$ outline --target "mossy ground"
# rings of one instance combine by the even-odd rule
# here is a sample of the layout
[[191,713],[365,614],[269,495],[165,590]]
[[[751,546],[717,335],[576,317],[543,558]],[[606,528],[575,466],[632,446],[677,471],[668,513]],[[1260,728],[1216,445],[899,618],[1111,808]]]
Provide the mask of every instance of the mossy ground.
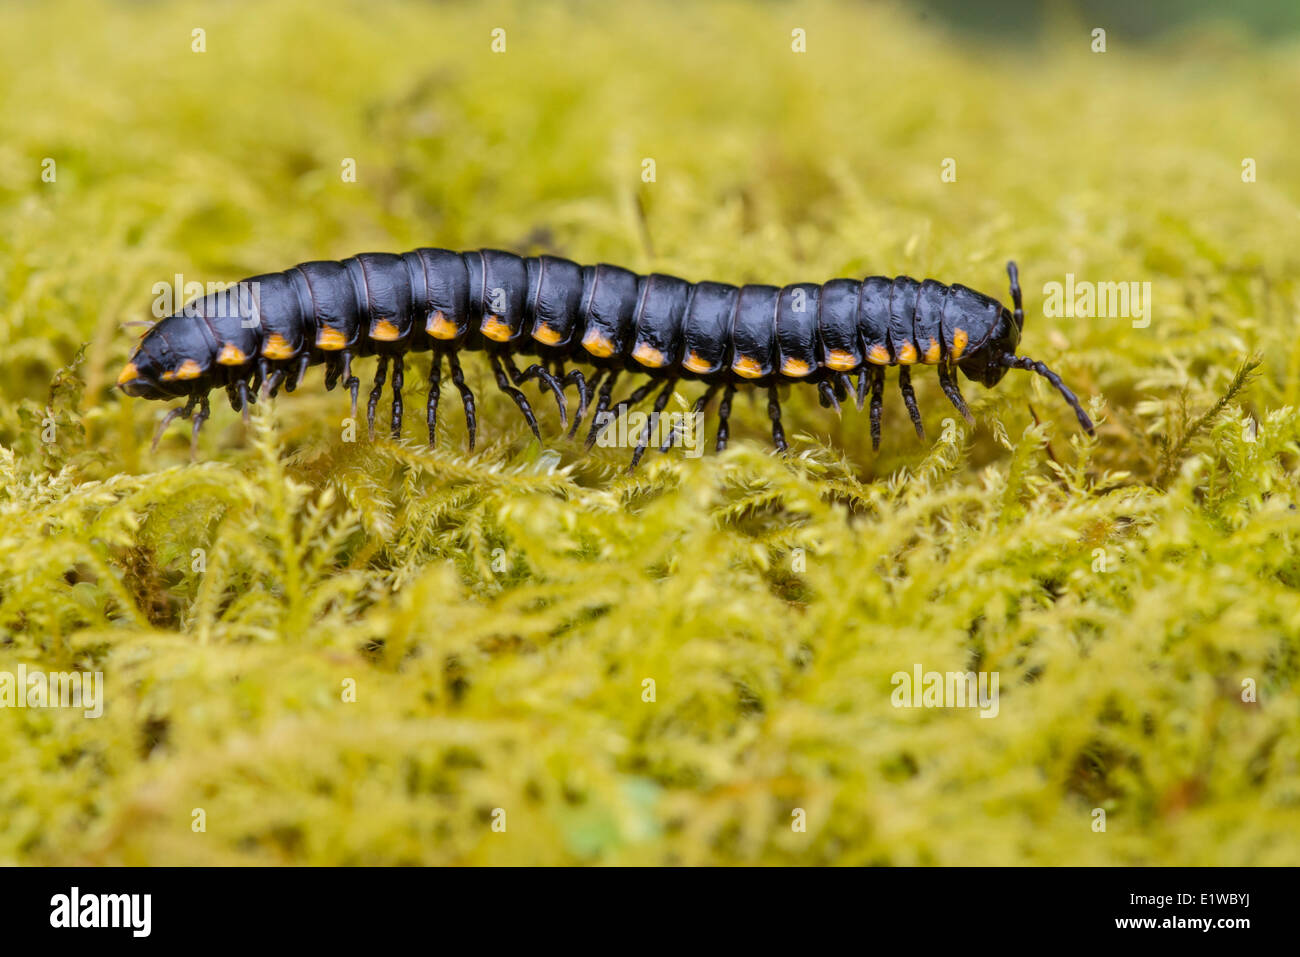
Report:
[[[1298,51],[1209,29],[1141,48],[1112,33],[1105,55],[1089,52],[1091,25],[1062,19],[1031,46],[948,35],[938,23],[867,5],[248,5],[164,5],[6,5],[0,30],[0,669],[103,670],[108,689],[103,718],[63,710],[0,710],[0,861],[27,863],[1300,863],[1300,490],[1296,469],[1300,356],[1294,103],[1300,100]],[[722,456],[658,456],[629,478],[622,448],[585,453],[565,440],[546,400],[540,449],[476,358],[468,362],[481,402],[483,448],[468,458],[455,392],[445,398],[438,448],[422,447],[422,361],[409,374],[405,440],[341,442],[345,401],[313,381],[245,427],[229,408],[218,409],[192,465],[183,425],[147,451],[161,407],[110,390],[160,280],[233,280],[301,260],[418,246],[498,246],[704,278],[778,283],[872,272],[936,277],[1005,295],[1004,260],[1020,260],[1029,314],[1022,349],[1056,367],[1103,419],[1091,442],[1044,383],[1016,373],[991,392],[964,384],[979,426],[957,422],[930,374],[917,384],[931,441],[916,441],[891,383],[884,447],[873,457],[862,412],[835,417],[797,389],[786,404],[794,455],[770,456],[764,403],[738,402],[734,447]],[[1092,281],[1152,281],[1153,321],[1045,318],[1041,285],[1070,273]],[[893,708],[891,676],[913,668],[1000,673],[1000,712]],[[791,52],[792,29],[807,30],[807,53]],[[494,27],[506,29],[506,53],[489,50]],[[191,52],[192,29],[206,29],[206,53]],[[1245,385],[1233,379],[1254,355],[1261,361]],[[957,160],[957,182],[941,182],[943,159]],[[1243,158],[1257,161],[1258,182],[1242,182]]]

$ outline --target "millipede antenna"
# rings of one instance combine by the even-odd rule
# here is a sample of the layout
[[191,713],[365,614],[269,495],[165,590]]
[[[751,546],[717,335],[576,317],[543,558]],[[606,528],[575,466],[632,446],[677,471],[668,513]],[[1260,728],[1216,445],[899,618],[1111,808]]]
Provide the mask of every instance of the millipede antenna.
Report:
[[1094,425],[1075,395],[1063,382],[1058,375],[1043,363],[1032,358],[1005,353],[1000,358],[1001,364],[1007,367],[1034,372],[1048,380],[1060,393],[1074,411],[1080,424],[1089,435],[1095,435]]
[[1019,283],[1018,268],[1014,261],[1008,261],[1007,270],[1010,281],[1010,290],[1014,306],[1014,319],[1018,329],[1023,329],[1024,315],[1021,288]]

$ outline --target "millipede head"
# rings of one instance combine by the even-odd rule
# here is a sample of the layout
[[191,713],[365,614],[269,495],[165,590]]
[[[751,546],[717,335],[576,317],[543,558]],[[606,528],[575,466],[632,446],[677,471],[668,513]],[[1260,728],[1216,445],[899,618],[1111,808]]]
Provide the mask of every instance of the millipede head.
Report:
[[[988,388],[995,386],[1008,370],[1001,362],[1001,355],[1014,354],[1020,340],[1023,312],[1019,306],[1014,314],[1002,306],[991,322],[992,328],[983,338],[979,345],[958,360],[957,365],[968,378]],[[1013,287],[1015,298],[1019,301],[1019,287]],[[1020,322],[1015,321],[1018,314]]]
[[945,316],[945,322],[964,323],[972,342],[977,343],[955,363],[968,378],[988,388],[995,386],[1005,374],[1007,367],[1001,363],[1001,357],[1006,354],[1014,355],[1020,340],[1024,322],[1023,302],[1017,266],[1014,261],[1008,261],[1007,268],[1014,311],[1008,309],[996,300],[982,295],[977,295],[978,304],[965,315]]
[[961,359],[958,365],[967,377],[987,387],[995,386],[1009,369],[1020,369],[1033,372],[1046,378],[1072,407],[1080,424],[1090,435],[1094,434],[1094,426],[1075,395],[1062,381],[1058,375],[1041,362],[1016,354],[1024,322],[1024,310],[1017,266],[1014,261],[1009,261],[1007,266],[1013,310],[1001,309],[992,331],[979,347]]
[[127,395],[150,399],[164,399],[185,396],[209,388],[213,359],[209,345],[191,318],[177,315],[168,317],[155,325],[145,335],[115,382]]
[[163,390],[160,380],[164,368],[159,362],[154,349],[147,347],[153,344],[147,341],[133,353],[116,380],[116,385],[126,394],[133,397],[151,399],[168,399],[172,394]]

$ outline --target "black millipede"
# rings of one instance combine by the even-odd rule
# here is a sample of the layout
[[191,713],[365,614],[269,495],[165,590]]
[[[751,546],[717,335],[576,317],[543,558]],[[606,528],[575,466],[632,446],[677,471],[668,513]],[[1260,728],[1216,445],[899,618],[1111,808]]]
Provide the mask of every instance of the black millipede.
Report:
[[[485,351],[498,388],[512,399],[540,441],[536,415],[519,386],[532,380],[555,396],[563,429],[570,424],[566,391],[574,387],[579,402],[567,435],[574,436],[594,397],[595,410],[585,442],[589,449],[604,430],[658,387],[651,421],[661,413],[679,380],[702,380],[707,387],[691,410],[698,415],[721,389],[716,448],[726,448],[732,398],[738,387],[766,387],[774,444],[786,451],[777,386],[791,381],[816,384],[822,406],[836,409],[852,394],[861,410],[869,392],[872,447],[879,449],[885,366],[899,366],[899,388],[918,436],[925,437],[909,371],[914,364],[935,365],[943,392],[967,421],[973,422],[953,371],[990,388],[1011,368],[1031,371],[1046,378],[1071,406],[1082,428],[1092,435],[1094,426],[1071,390],[1045,364],[1015,353],[1025,320],[1016,264],[1007,263],[1013,309],[964,285],[875,276],[786,285],[695,283],[659,273],[643,276],[613,265],[585,266],[554,256],[524,257],[490,248],[466,253],[423,247],[403,254],[366,253],[340,261],[314,261],[242,281],[232,288],[197,298],[147,331],[116,382],[127,395],[153,399],[187,398],[161,420],[154,442],[175,416],[193,417],[192,448],[209,413],[209,391],[223,386],[237,412],[262,395],[295,389],[311,366],[324,364],[327,390],[343,381],[355,420],[360,382],[352,370],[356,358],[377,356],[376,380],[366,409],[370,431],[391,364],[392,435],[401,437],[404,364],[408,352],[432,352],[426,412],[429,441],[434,441],[444,359],[463,404],[471,452],[476,436],[475,396],[465,382],[459,352]],[[624,372],[651,377],[615,404],[615,383]],[[650,424],[639,435],[632,468],[646,451]],[[565,368],[566,361],[586,363],[593,371]],[[521,371],[514,358],[532,356]]]

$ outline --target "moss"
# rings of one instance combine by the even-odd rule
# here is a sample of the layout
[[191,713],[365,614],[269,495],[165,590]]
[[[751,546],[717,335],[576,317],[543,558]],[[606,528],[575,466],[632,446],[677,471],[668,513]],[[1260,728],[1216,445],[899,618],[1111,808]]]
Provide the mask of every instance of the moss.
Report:
[[[649,7],[342,5],[327,14],[306,3],[263,7],[20,5],[0,10],[3,110],[0,123],[0,669],[103,670],[107,702],[98,720],[68,710],[0,709],[0,861],[31,863],[1300,863],[1300,619],[1296,210],[1300,160],[1283,137],[1300,84],[1297,51],[1206,29],[1141,49],[1113,34],[1106,55],[1089,53],[1086,28],[1059,21],[1032,47],[958,37],[892,9],[857,5]],[[764,404],[738,401],[733,449],[717,457],[656,456],[630,477],[622,448],[581,453],[546,407],[540,448],[473,358],[485,446],[467,457],[457,402],[445,400],[438,448],[424,449],[412,398],[403,441],[340,441],[340,397],[313,383],[252,419],[219,409],[192,465],[182,428],[147,451],[160,408],[109,389],[159,280],[232,280],[298,261],[423,244],[545,251],[704,278],[782,282],[870,272],[930,275],[1002,294],[1004,260],[1019,259],[1030,312],[1023,349],[1055,366],[1103,419],[1093,442],[1041,382],[1013,375],[993,391],[967,390],[978,428],[953,416],[932,376],[917,385],[932,440],[918,444],[892,396],[881,453],[871,455],[865,416],[849,408],[839,420],[797,391],[786,404],[794,455],[768,455]],[[1153,282],[1153,321],[1044,317],[1043,282],[1079,279]],[[1000,713],[893,707],[891,675],[924,669],[998,673]],[[489,52],[491,28],[507,29],[507,53]],[[790,52],[792,28],[807,29],[808,53]],[[1258,161],[1258,183],[1241,182],[1242,158]],[[943,158],[957,160],[957,182],[940,182]],[[190,51],[193,28],[206,29],[207,53]],[[343,158],[357,160],[358,182],[341,181]]]

